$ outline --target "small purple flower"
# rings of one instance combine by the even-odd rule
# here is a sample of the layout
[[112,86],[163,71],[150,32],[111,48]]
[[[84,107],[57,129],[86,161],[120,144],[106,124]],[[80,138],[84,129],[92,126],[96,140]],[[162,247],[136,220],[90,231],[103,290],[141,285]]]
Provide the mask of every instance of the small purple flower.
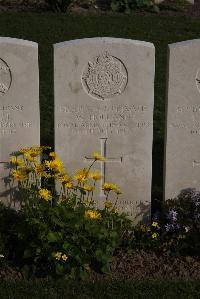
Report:
[[196,207],[200,206],[200,199],[199,201],[195,201],[195,203],[194,203]]
[[174,222],[177,221],[177,216],[178,214],[176,210],[172,209],[171,209],[168,214],[168,217],[167,217],[170,221]]
[[170,224],[166,224],[165,227],[166,232],[169,232],[171,229],[172,225]]
[[172,231],[170,232],[180,229],[180,225],[178,224],[174,224],[176,223],[171,224],[167,223],[165,226],[166,233],[167,232],[169,232]]

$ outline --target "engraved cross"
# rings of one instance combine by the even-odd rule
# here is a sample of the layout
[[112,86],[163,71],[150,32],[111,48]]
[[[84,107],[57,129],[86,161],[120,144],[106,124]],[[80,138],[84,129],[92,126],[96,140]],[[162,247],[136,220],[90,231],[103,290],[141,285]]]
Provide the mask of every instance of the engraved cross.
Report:
[[195,160],[193,162],[193,167],[199,167],[200,166],[200,162]]
[[[106,167],[107,163],[122,163],[122,157],[117,158],[111,157],[107,157],[107,150],[106,146],[107,142],[107,138],[100,138],[101,152],[101,156],[105,157],[107,159],[104,161],[99,161],[97,162],[101,163],[101,177],[102,175],[101,182],[101,186],[105,183],[106,171]],[[105,195],[102,189],[102,187],[100,191],[100,196],[104,196]],[[86,160],[94,160],[94,158],[90,157],[85,157]]]

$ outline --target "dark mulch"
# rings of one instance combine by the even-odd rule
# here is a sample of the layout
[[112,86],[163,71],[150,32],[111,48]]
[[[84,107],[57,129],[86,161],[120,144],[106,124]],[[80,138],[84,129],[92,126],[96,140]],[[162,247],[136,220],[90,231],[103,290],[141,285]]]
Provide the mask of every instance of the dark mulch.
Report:
[[[172,16],[179,16],[196,17],[200,17],[200,0],[195,0],[194,3],[194,5],[187,5],[187,6],[183,11],[179,11],[167,10],[168,9],[161,10],[159,14],[161,15]],[[175,0],[171,0],[172,2]]]
[[[153,253],[147,253],[143,251],[131,253],[126,253],[123,251],[119,251],[117,255],[113,259],[111,266],[111,273],[107,274],[102,274],[94,272],[91,272],[88,279],[93,282],[97,281],[120,280],[161,280],[184,280],[188,281],[195,280],[200,280],[200,257],[172,257],[165,255],[159,256]],[[23,280],[23,275],[17,270],[7,266],[0,268],[0,281],[8,281]]]
[[0,12],[44,12],[49,11],[49,9],[47,5],[45,4],[43,0],[0,0]]
[[[47,4],[45,4],[44,0],[0,0],[0,12],[6,11],[15,12],[49,12],[50,10]],[[184,9],[178,10],[175,8],[173,8],[173,4],[174,0],[167,0],[162,3],[160,7],[160,11],[157,15],[168,16],[179,16],[196,17],[200,17],[200,0],[195,0],[195,4],[193,5],[188,4]],[[86,4],[81,6],[77,5],[71,5],[69,11],[70,12],[78,14],[95,14],[99,15],[104,14],[117,14],[111,12],[105,9],[109,6],[108,4],[110,0],[97,0],[98,5],[88,8]],[[144,10],[134,11],[134,14],[143,16],[148,15],[154,15],[157,13],[149,12]]]
[[153,253],[148,253],[143,251],[131,253],[125,253],[121,250],[113,260],[111,267],[111,274],[107,275],[104,275],[96,273],[91,273],[90,279],[95,281],[102,280],[124,280],[143,280],[147,279],[172,280],[200,280],[200,257],[172,257],[165,255],[159,256]]

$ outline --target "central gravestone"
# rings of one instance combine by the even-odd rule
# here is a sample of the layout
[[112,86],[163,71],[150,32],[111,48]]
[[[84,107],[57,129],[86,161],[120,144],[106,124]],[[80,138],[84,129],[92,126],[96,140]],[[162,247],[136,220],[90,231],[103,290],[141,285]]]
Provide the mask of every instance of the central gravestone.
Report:
[[169,63],[168,86],[167,122],[166,148],[165,163],[165,199],[173,198],[177,196],[181,190],[188,188],[193,188],[200,189],[200,39],[199,39],[169,45]]
[[0,37],[0,201],[9,204],[15,201],[15,186],[9,178],[10,170],[9,162],[11,153],[18,151],[21,147],[27,147],[40,144],[40,128],[39,105],[39,82],[38,59],[38,44],[31,42],[17,39]]
[[95,168],[102,172],[103,178],[97,187],[95,197],[98,207],[103,208],[105,197],[101,187],[102,183],[107,182],[117,183],[121,188],[123,193],[117,204],[118,208],[129,214],[131,218],[137,221],[150,214],[151,182],[151,167],[153,124],[153,108],[154,64],[154,46],[149,43],[124,39],[106,38],[90,38],[92,39],[75,40],[54,45],[55,103],[55,150],[64,161],[69,174],[77,169],[89,166],[92,160],[91,153],[97,151],[106,157],[106,161],[97,162]]

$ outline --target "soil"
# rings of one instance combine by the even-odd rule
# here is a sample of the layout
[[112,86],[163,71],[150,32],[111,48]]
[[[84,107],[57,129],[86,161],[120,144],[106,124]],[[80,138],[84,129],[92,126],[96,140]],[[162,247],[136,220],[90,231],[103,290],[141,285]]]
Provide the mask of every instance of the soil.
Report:
[[[176,8],[173,8],[173,4],[174,0],[165,0],[160,6],[160,12],[158,13],[142,10],[132,12],[136,15],[142,15],[140,16],[150,15],[173,16],[200,17],[200,0],[196,0],[194,5],[187,4],[185,8],[177,10]],[[0,0],[0,12],[6,12],[4,11],[13,12],[35,12],[39,13],[44,12],[50,12],[50,9],[44,0]],[[87,0],[86,0],[84,4],[76,4],[81,2],[81,0],[77,0],[75,4],[69,6],[68,12],[71,13],[87,15],[88,14],[95,14],[99,15],[110,14],[118,14],[112,12],[108,10],[109,4],[108,6],[109,0],[96,0],[98,4],[88,7],[87,4]],[[168,5],[172,2],[172,6]]]
[[[117,254],[113,259],[111,266],[111,274],[103,274],[97,273],[92,271],[88,277],[89,281],[93,281],[124,280],[183,280],[187,281],[192,280],[200,280],[200,257],[171,257],[166,255],[158,256],[153,253],[148,253],[143,251],[131,253],[127,253],[121,250]],[[0,280],[9,281],[13,281],[20,280],[24,279],[22,274],[16,269],[6,266],[8,267],[0,267]]]
[[90,278],[95,281],[98,280],[118,280],[147,280],[151,279],[168,280],[200,280],[200,257],[171,257],[167,255],[158,256],[153,253],[148,253],[143,251],[131,253],[125,253],[124,251],[120,251],[113,259],[111,266],[111,275],[104,275],[97,273],[91,273]]

